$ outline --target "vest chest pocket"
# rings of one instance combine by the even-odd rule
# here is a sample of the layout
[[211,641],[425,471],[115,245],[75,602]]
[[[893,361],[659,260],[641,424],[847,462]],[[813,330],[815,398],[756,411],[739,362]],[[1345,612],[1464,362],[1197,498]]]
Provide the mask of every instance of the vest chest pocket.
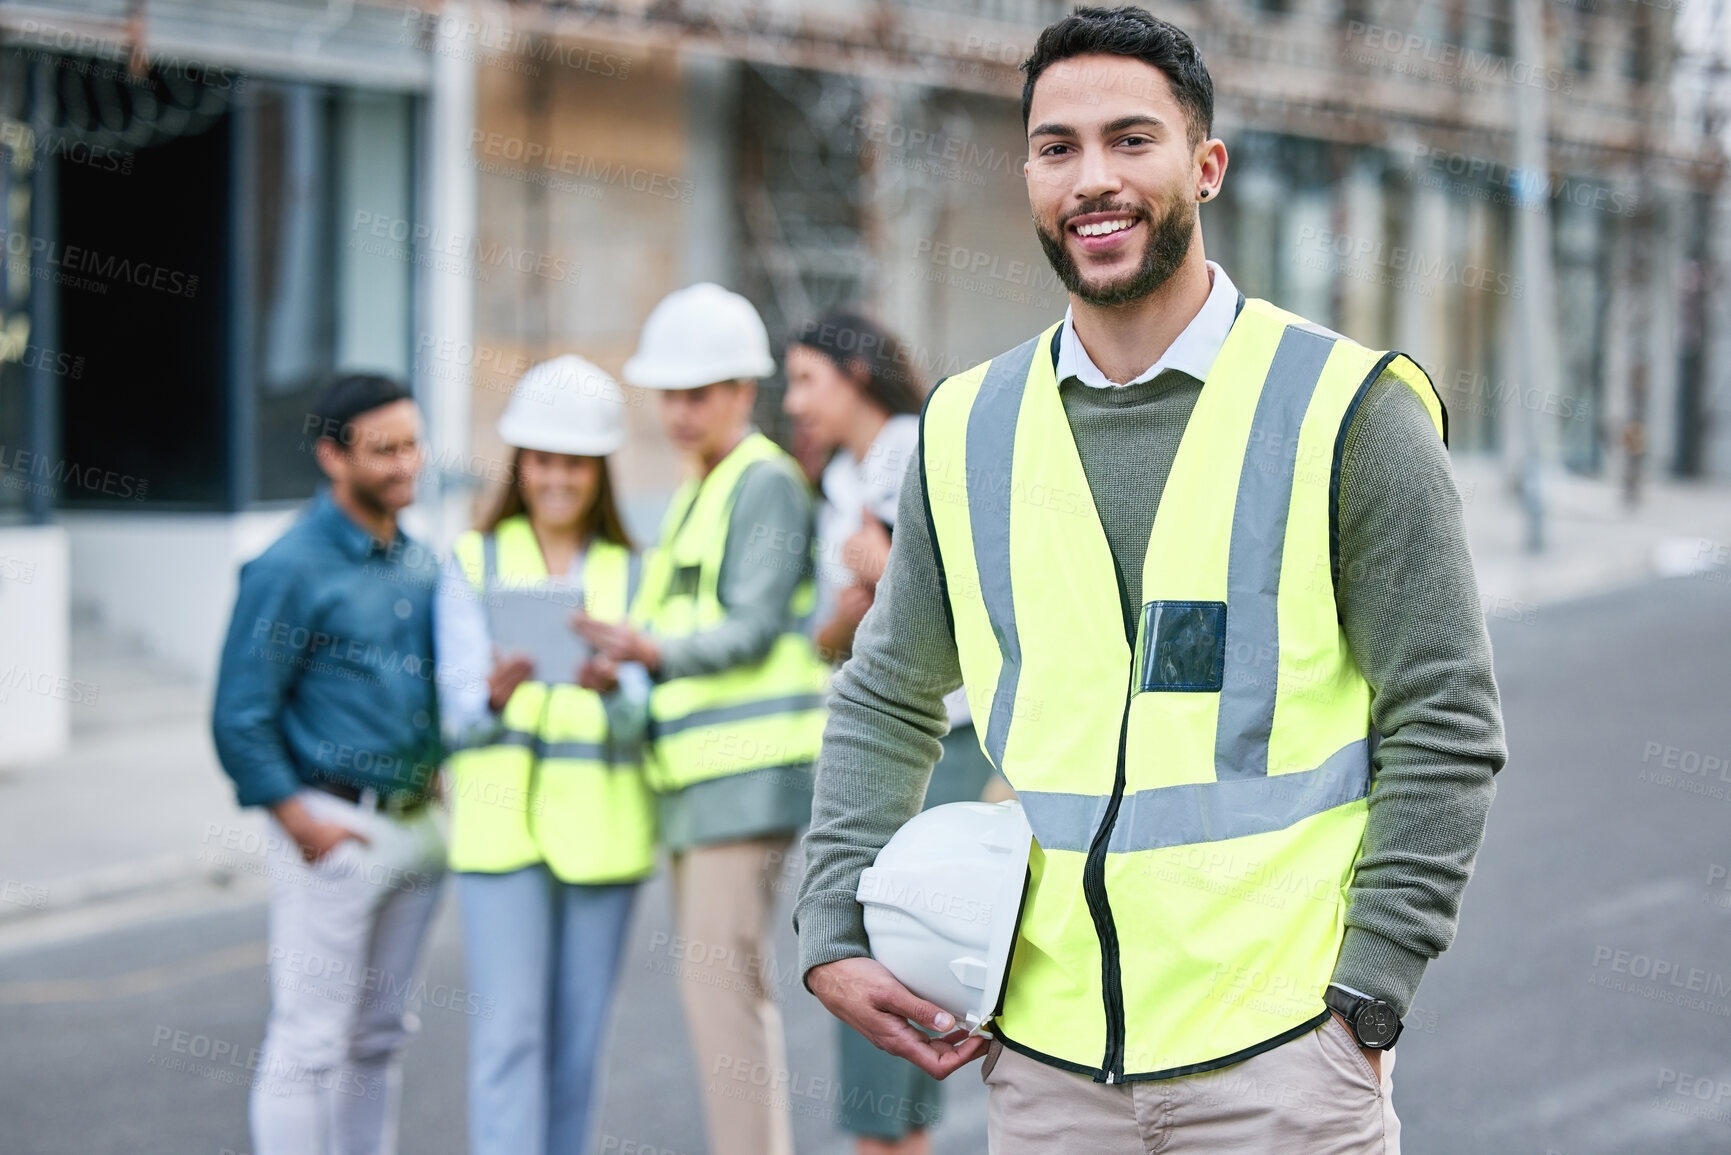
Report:
[[701,565],[688,565],[676,568],[670,576],[667,593],[667,597],[697,597],[700,585]]
[[1138,625],[1133,684],[1136,692],[1220,692],[1223,683],[1227,606],[1224,602],[1196,601],[1155,601],[1143,605]]

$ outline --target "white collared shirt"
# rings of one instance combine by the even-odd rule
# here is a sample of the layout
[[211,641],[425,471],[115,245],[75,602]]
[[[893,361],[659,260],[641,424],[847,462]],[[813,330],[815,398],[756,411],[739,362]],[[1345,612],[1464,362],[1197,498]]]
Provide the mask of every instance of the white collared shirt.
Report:
[[1167,370],[1179,370],[1199,380],[1205,380],[1224,343],[1236,316],[1239,293],[1232,281],[1217,263],[1208,260],[1207,266],[1212,278],[1211,290],[1201,309],[1155,363],[1130,382],[1121,383],[1110,381],[1091,359],[1075,332],[1071,310],[1067,308],[1063,324],[1056,375],[1060,383],[1072,377],[1090,387],[1108,389],[1144,382]]

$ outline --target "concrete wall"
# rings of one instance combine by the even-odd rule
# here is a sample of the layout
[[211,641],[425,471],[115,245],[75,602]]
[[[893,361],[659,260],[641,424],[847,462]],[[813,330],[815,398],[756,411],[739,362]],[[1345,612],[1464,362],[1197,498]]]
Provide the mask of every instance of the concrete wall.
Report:
[[1027,153],[1018,106],[1014,101],[950,94],[937,101],[924,94],[903,95],[866,119],[859,147],[878,173],[875,196],[891,199],[878,207],[877,309],[908,344],[928,384],[1015,346],[1062,317],[1068,300],[1040,249],[1030,216],[1022,165]]
[[67,532],[59,526],[0,527],[0,766],[13,766],[56,756],[69,744],[71,708],[75,705],[90,704],[95,689],[73,680],[70,669]]
[[70,590],[72,603],[102,629],[137,642],[162,663],[211,685],[236,594],[239,566],[268,546],[293,521],[294,509],[240,514],[66,513],[63,532],[70,545]]
[[[565,352],[578,353],[616,375],[634,348],[642,322],[658,299],[683,283],[694,251],[702,251],[701,273],[716,276],[718,248],[686,236],[693,226],[712,228],[726,214],[693,210],[730,197],[724,174],[713,165],[688,167],[685,126],[689,113],[681,62],[673,53],[585,41],[582,52],[545,54],[533,62],[534,73],[484,65],[478,77],[474,155],[478,181],[478,235],[483,249],[500,245],[534,256],[539,272],[492,269],[475,283],[474,347],[466,355],[473,370],[471,508],[478,511],[493,500],[508,456],[494,429],[516,381],[530,365]],[[628,444],[614,459],[615,478],[629,499],[659,505],[676,485],[680,466],[661,433],[653,397],[628,389]],[[428,373],[450,370],[449,357],[428,349]],[[717,82],[715,66],[702,67],[704,78]]]

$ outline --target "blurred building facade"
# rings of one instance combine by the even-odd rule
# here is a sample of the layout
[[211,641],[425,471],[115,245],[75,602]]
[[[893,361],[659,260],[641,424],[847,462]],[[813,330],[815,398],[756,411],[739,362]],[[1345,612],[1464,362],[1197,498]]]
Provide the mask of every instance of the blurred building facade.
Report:
[[[1634,446],[1643,472],[1688,476],[1731,473],[1725,358],[1712,347],[1712,317],[1722,316],[1723,122],[1710,98],[1691,111],[1678,79],[1690,57],[1711,54],[1670,3],[1580,0],[1537,5],[1536,43],[1523,49],[1511,0],[1252,0],[1241,4],[1151,3],[1198,37],[1217,81],[1217,127],[1234,158],[1222,199],[1203,210],[1208,246],[1244,287],[1369,342],[1409,350],[1433,372],[1449,405],[1457,451],[1513,454],[1532,429],[1548,464],[1590,474],[1615,470]],[[703,275],[734,282],[762,306],[776,336],[825,308],[862,301],[908,338],[929,379],[990,354],[1061,312],[1065,298],[1027,227],[1017,68],[1038,29],[1067,6],[1038,0],[938,0],[922,4],[542,5],[511,8],[509,32],[467,34],[500,50],[484,59],[476,134],[483,233],[577,243],[597,259],[562,302],[522,280],[477,310],[477,338],[530,358],[579,342],[616,366],[648,307],[669,285]],[[1524,300],[1536,293],[1555,322],[1549,375],[1522,372]],[[1515,125],[1536,108],[1543,162],[1522,167]],[[1525,268],[1515,239],[1524,226],[1543,233],[1544,267]],[[463,34],[450,16],[426,19],[429,35]],[[624,178],[648,172],[651,186],[640,192]]]
[[[195,672],[209,673],[238,562],[270,539],[316,480],[302,426],[309,390],[330,370],[372,368],[412,378],[428,415],[434,458],[417,526],[443,545],[498,482],[503,461],[492,425],[523,368],[571,350],[617,372],[653,302],[680,283],[713,278],[750,295],[779,341],[799,323],[838,305],[863,304],[901,334],[927,383],[1007,347],[1061,315],[1066,303],[1027,222],[1018,64],[1065,4],[1044,0],[779,0],[763,3],[255,3],[239,9],[202,0],[2,0],[0,134],[7,244],[0,342],[0,513],[25,526],[0,530],[0,632],[11,604],[78,606]],[[1540,453],[1551,469],[1722,477],[1731,474],[1731,309],[1727,302],[1720,5],[1552,0],[1524,30],[1514,0],[1167,0],[1147,5],[1197,36],[1216,80],[1217,127],[1232,156],[1223,197],[1203,208],[1207,247],[1242,287],[1369,343],[1409,350],[1438,380],[1460,454]],[[678,479],[650,402],[635,394],[622,476],[640,529]],[[1527,372],[1532,293],[1556,323],[1545,374]],[[32,582],[7,581],[6,558],[47,550]],[[1521,123],[1536,124],[1544,164],[1522,163]],[[759,404],[762,424],[783,434],[774,381]],[[1543,262],[1520,256],[1523,230],[1539,230]]]
[[66,742],[69,720],[101,690],[71,678],[72,621],[109,629],[173,665],[208,678],[213,671],[240,564],[270,541],[311,491],[317,475],[305,429],[307,401],[319,380],[337,368],[370,368],[407,378],[430,304],[419,266],[355,229],[353,221],[405,221],[440,201],[427,156],[437,68],[402,32],[399,12],[367,7],[343,13],[317,6],[193,4],[0,4],[0,225],[4,231],[0,310],[0,525],[1,740],[7,762],[50,753]]

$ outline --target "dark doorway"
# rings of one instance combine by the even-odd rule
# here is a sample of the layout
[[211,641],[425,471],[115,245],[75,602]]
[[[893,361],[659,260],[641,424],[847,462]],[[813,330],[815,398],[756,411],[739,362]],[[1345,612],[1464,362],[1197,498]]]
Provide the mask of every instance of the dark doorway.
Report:
[[225,478],[224,325],[231,152],[228,114],[204,131],[132,152],[129,170],[59,159],[59,233],[48,263],[59,280],[61,344],[68,353],[85,358],[79,379],[61,381],[63,477],[58,485],[60,506],[157,505],[210,509],[223,507]]

